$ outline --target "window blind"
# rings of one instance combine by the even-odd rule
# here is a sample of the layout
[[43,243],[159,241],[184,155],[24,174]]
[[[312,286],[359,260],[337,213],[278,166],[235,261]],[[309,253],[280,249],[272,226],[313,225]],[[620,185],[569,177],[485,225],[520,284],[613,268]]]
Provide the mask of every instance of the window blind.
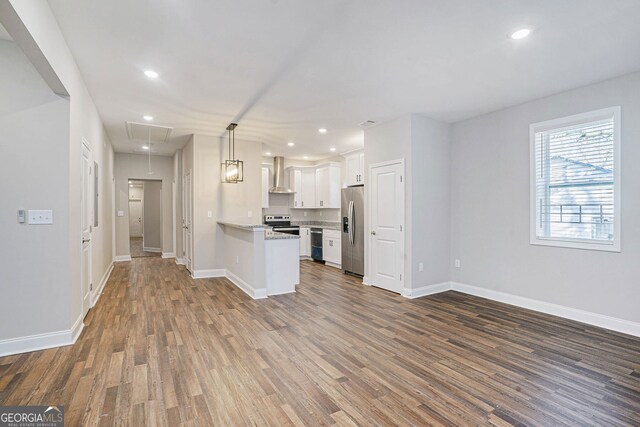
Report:
[[614,240],[614,118],[535,133],[536,179],[536,233],[539,238],[574,239],[607,242]]

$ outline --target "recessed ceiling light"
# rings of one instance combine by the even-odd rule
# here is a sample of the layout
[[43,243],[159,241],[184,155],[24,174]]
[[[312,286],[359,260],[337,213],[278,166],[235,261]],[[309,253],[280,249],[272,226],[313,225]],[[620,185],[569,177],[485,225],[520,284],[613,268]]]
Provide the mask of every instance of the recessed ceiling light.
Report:
[[142,146],[142,149],[148,150],[150,148],[146,145]]
[[331,147],[330,150],[331,152],[335,152],[336,150],[336,148],[335,147]]
[[156,72],[152,70],[147,70],[143,73],[148,77],[152,79],[158,78],[159,76],[160,75]]
[[519,40],[525,38],[530,35],[531,31],[531,30],[527,28],[523,28],[516,31],[511,34],[510,37],[515,40]]
[[293,142],[288,142],[288,146],[291,147],[292,147],[296,144]]
[[146,116],[143,116],[144,120],[148,121],[152,121],[153,120],[153,116],[148,115],[144,115]]
[[270,156],[271,154],[271,152],[266,152],[265,154],[266,156]]
[[327,132],[327,129],[325,128],[319,128],[318,131],[323,134]]
[[308,156],[303,156],[303,157],[305,160],[308,159]]

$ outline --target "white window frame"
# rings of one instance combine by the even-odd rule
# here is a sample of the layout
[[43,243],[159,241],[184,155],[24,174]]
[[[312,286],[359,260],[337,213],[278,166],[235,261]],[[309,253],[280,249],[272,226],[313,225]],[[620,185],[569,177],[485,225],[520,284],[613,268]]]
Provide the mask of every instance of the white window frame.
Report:
[[[529,129],[530,135],[530,244],[568,248],[616,252],[621,252],[621,125],[621,106],[616,106],[532,124]],[[536,210],[537,206],[536,193],[536,157],[535,134],[541,132],[587,123],[613,118],[614,140],[614,234],[612,243],[592,240],[551,237],[538,237],[536,231]]]

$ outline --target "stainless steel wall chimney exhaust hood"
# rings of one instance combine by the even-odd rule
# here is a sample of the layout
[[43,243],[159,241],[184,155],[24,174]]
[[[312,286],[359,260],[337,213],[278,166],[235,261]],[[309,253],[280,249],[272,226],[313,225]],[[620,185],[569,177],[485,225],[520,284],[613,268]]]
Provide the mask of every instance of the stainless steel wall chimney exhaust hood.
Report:
[[285,181],[285,174],[284,157],[278,156],[280,157],[274,157],[274,185],[269,191],[270,193],[281,194],[292,194],[295,192],[290,189]]

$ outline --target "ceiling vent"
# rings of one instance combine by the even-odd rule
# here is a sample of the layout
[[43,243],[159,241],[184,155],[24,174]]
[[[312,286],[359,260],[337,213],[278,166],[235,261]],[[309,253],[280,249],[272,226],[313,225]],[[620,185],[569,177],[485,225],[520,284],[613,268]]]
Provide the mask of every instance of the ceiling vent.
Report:
[[359,124],[360,127],[365,128],[371,126],[375,124],[375,121],[369,120],[368,120]]
[[148,141],[150,138],[152,143],[161,143],[165,142],[169,139],[172,129],[171,127],[127,121],[126,124],[127,135],[130,140]]

